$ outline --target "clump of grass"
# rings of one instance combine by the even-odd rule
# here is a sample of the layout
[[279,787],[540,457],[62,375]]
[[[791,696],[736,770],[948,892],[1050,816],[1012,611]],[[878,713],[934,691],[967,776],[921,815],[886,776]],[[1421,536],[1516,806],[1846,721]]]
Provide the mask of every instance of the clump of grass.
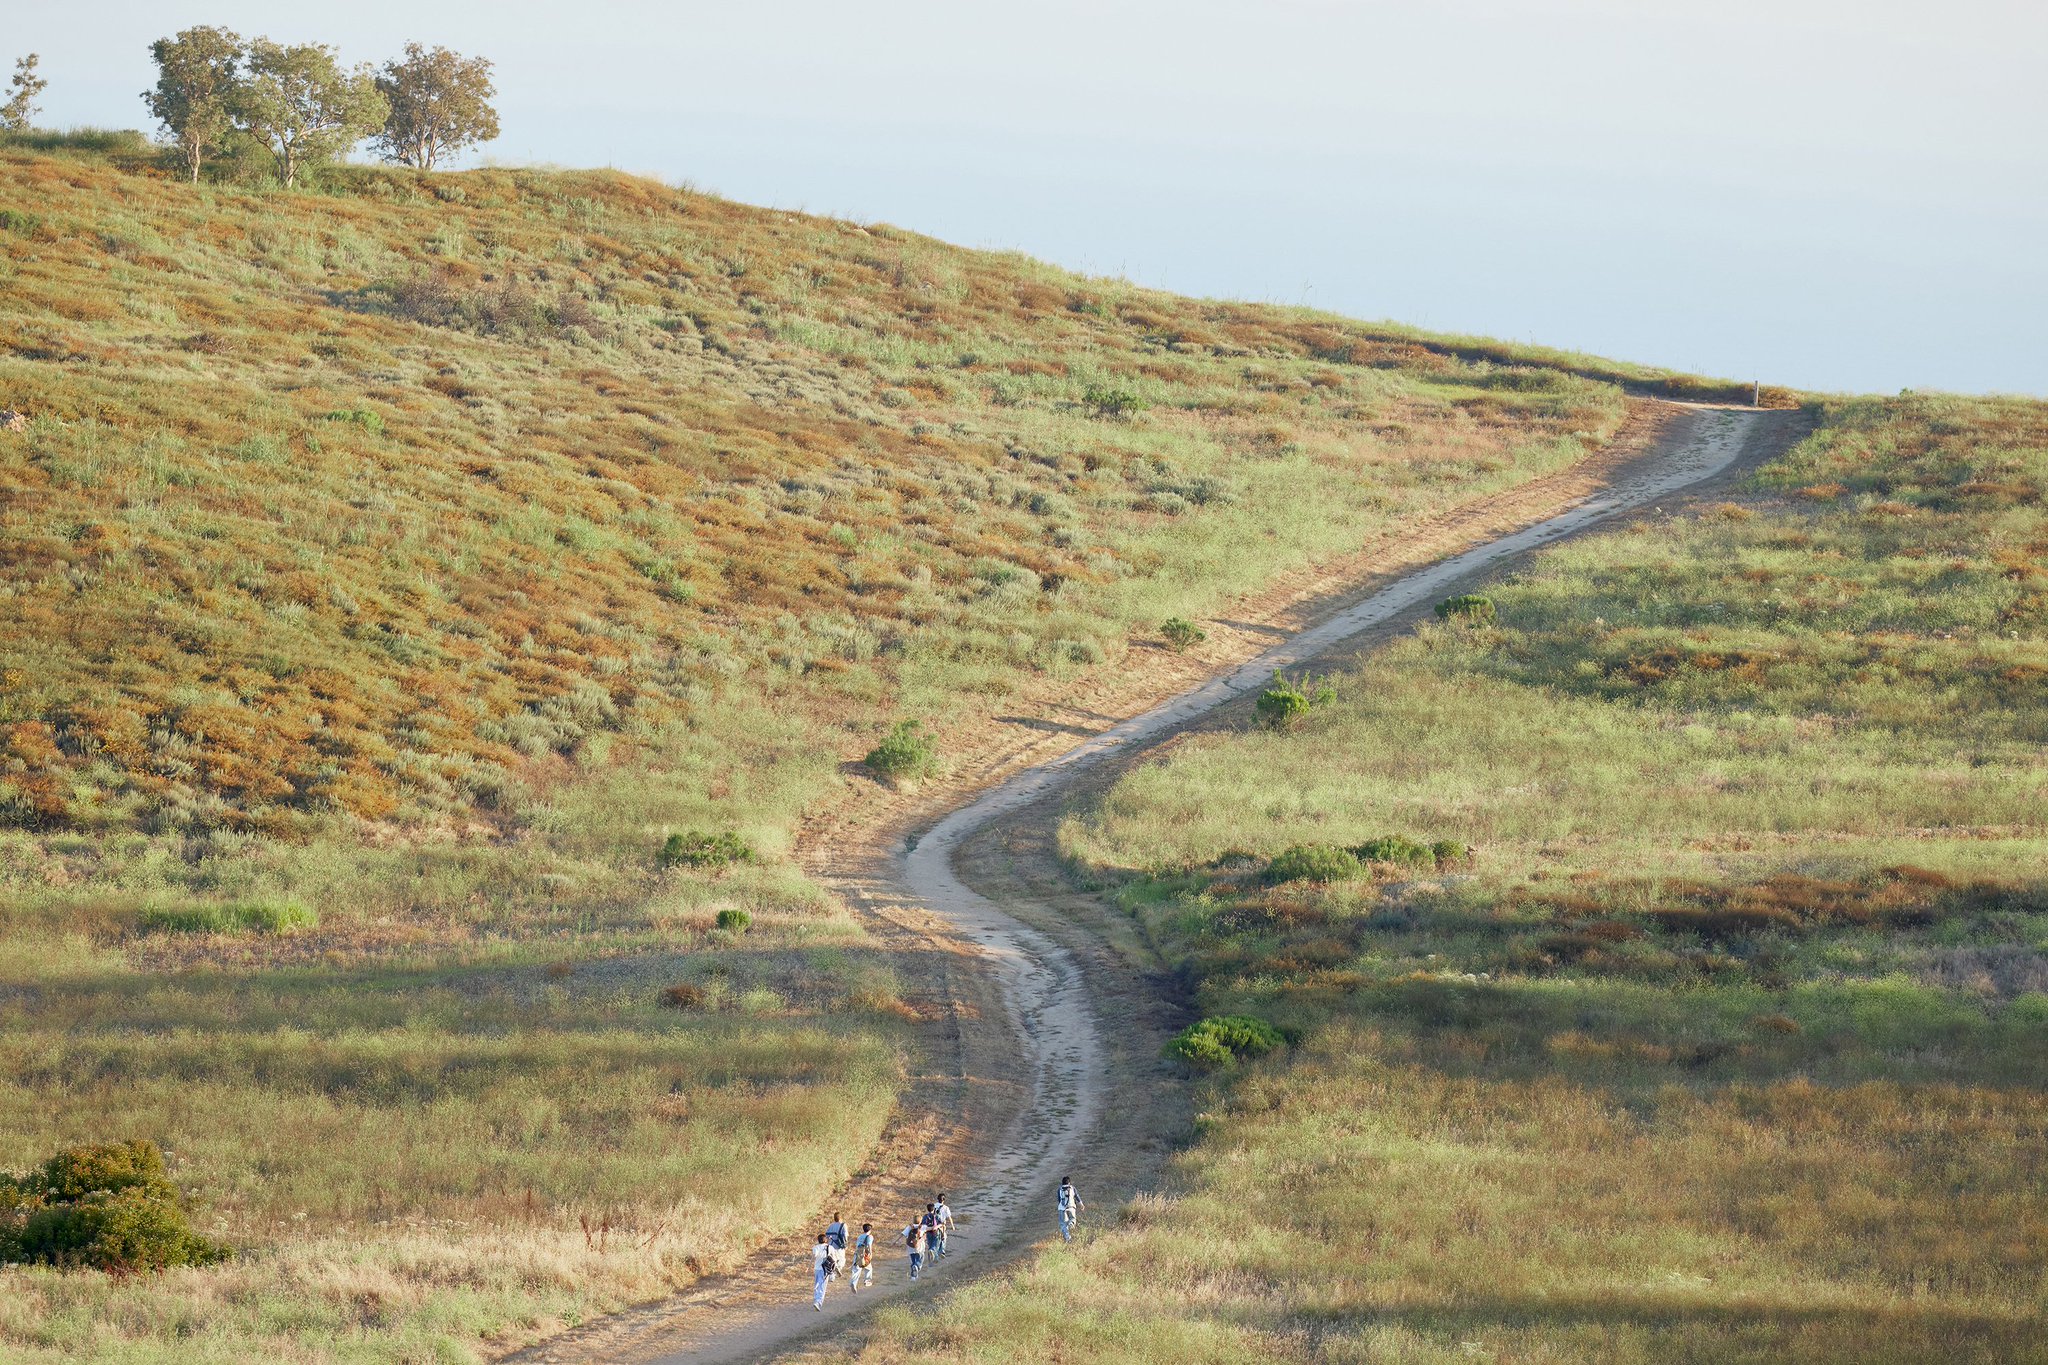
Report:
[[757,855],[751,845],[734,831],[723,831],[715,834],[692,830],[688,832],[671,834],[665,841],[659,855],[659,862],[662,867],[686,867],[699,870],[720,868],[754,861]]
[[196,934],[288,934],[316,927],[320,917],[311,907],[294,900],[264,900],[146,908],[138,923],[145,932]]
[[715,917],[715,925],[717,929],[736,934],[742,934],[748,931],[753,923],[753,917],[747,909],[736,907],[728,907],[718,911]]
[[936,742],[920,721],[905,719],[896,723],[882,740],[866,754],[863,761],[872,771],[892,781],[905,782],[929,777],[936,771],[938,758]]
[[1433,611],[1440,620],[1455,621],[1472,626],[1491,625],[1497,621],[1497,609],[1492,599],[1482,594],[1470,593],[1454,596],[1437,604]]

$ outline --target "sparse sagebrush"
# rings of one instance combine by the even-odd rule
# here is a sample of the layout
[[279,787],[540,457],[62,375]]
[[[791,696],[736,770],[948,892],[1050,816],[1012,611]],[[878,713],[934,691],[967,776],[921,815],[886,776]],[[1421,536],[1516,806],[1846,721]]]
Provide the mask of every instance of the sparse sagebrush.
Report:
[[1207,632],[1182,617],[1168,617],[1160,627],[1161,634],[1171,649],[1178,653],[1182,653],[1207,640]]

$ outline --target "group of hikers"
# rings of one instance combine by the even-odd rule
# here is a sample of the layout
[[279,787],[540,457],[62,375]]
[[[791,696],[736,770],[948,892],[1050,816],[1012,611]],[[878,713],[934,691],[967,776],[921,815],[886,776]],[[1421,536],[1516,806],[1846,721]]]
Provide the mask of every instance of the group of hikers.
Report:
[[[862,1223],[858,1236],[852,1236],[843,1218],[836,1212],[827,1228],[818,1234],[813,1250],[814,1281],[813,1306],[822,1312],[828,1284],[842,1273],[849,1273],[849,1290],[857,1294],[864,1284],[872,1290],[877,1240],[872,1223]],[[949,1236],[956,1223],[945,1193],[941,1193],[899,1233],[909,1260],[909,1279],[916,1282],[923,1270],[948,1254]],[[1058,1191],[1058,1218],[1062,1237],[1070,1241],[1083,1206],[1070,1177],[1063,1176]]]

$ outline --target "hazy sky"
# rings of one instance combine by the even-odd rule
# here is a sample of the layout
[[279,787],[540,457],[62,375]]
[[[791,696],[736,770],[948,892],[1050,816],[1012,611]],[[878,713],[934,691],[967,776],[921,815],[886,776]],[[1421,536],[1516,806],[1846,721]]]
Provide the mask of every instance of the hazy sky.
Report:
[[495,161],[618,165],[756,202],[893,222],[969,245],[1019,248],[1067,265],[1197,294],[1299,302],[1356,315],[1560,345],[1739,378],[1881,392],[1908,386],[2048,393],[2048,0],[1172,0],[657,2],[359,0],[321,7],[245,0],[0,0],[0,59],[39,50],[49,83],[42,123],[142,125],[150,40],[196,22],[339,47],[347,60],[384,60],[411,38],[494,59],[505,135],[487,151]]

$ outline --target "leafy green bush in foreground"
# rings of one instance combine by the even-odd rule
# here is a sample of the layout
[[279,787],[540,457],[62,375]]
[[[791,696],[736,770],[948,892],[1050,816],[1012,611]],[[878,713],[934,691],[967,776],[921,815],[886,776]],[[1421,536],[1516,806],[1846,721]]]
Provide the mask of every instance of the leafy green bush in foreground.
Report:
[[228,1250],[193,1233],[156,1144],[139,1140],[69,1148],[50,1158],[40,1170],[23,1175],[0,1174],[0,1262],[17,1261],[120,1272],[160,1270],[169,1266],[214,1264],[228,1257]]
[[718,929],[736,933],[744,933],[751,927],[752,919],[750,912],[742,908],[727,908],[717,911],[715,922]]
[[1264,1055],[1285,1045],[1283,1037],[1274,1027],[1251,1016],[1227,1015],[1208,1017],[1184,1029],[1169,1042],[1166,1049],[1168,1055],[1200,1067],[1213,1068],[1227,1066],[1242,1058]]

